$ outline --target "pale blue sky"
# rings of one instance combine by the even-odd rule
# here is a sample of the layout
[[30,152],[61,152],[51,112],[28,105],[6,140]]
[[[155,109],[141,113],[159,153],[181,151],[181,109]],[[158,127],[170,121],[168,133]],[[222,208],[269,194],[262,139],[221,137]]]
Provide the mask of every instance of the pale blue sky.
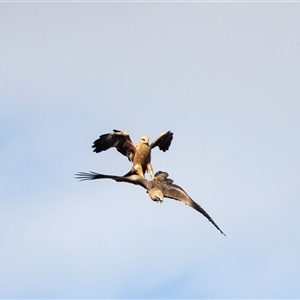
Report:
[[[300,183],[300,84],[300,3],[0,3],[1,122],[0,133],[0,298],[296,298],[300,298],[300,241],[299,237]],[[163,170],[209,213],[228,237],[223,236],[200,214],[181,203],[166,199],[162,205],[153,203],[142,188],[112,181],[77,182],[73,173],[85,171],[122,175],[130,169],[130,163],[114,149],[100,154],[92,153],[91,144],[100,134],[109,132],[115,128],[129,132],[134,143],[144,134],[152,140],[165,130],[173,130],[174,137],[170,150],[165,153],[155,149],[151,158],[154,171]]]

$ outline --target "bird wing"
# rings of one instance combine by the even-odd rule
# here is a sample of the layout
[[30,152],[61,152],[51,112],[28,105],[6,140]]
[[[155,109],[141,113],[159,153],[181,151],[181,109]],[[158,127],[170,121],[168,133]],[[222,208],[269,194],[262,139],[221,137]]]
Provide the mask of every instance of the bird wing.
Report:
[[145,179],[140,176],[137,175],[125,176],[105,175],[90,171],[91,172],[80,172],[76,174],[75,173],[75,178],[81,181],[99,179],[110,179],[114,180],[118,182],[125,182],[130,183],[135,185],[139,185],[147,189],[147,185],[149,182]]
[[193,208],[205,216],[224,236],[226,236],[224,233],[218,226],[206,211],[197,203],[193,200],[191,198],[181,187],[175,184],[170,183],[166,182],[161,182],[161,184],[163,191],[164,197],[169,198],[180,201]]
[[170,131],[168,131],[161,134],[161,135],[152,142],[150,146],[151,148],[152,149],[157,146],[158,146],[160,150],[164,151],[164,152],[168,150],[170,145],[173,138],[173,133]]
[[113,133],[104,134],[99,137],[99,139],[95,140],[92,146],[94,152],[98,153],[106,150],[114,146],[117,150],[119,152],[125,156],[131,161],[132,161],[134,156],[136,147],[135,147],[130,138],[129,134],[118,130],[113,130]]

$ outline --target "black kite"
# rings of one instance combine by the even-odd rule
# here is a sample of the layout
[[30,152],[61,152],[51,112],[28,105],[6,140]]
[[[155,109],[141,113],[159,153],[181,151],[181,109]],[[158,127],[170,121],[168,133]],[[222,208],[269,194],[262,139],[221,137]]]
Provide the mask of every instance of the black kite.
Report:
[[149,145],[149,138],[146,136],[141,137],[141,138],[136,146],[131,141],[129,134],[118,130],[113,130],[113,133],[104,134],[99,137],[99,139],[95,140],[92,146],[94,152],[98,153],[106,150],[114,146],[118,151],[129,159],[129,161],[133,162],[133,165],[131,169],[125,176],[136,174],[143,177],[147,170],[153,180],[155,177],[153,173],[153,169],[151,165],[151,151],[154,147],[158,146],[160,150],[164,151],[164,152],[168,150],[170,145],[173,138],[173,133],[170,131],[163,133]]
[[82,180],[107,179],[112,179],[118,182],[125,182],[141,186],[147,190],[147,192],[152,200],[162,203],[164,197],[180,201],[193,208],[205,216],[224,236],[226,236],[223,232],[213,220],[210,216],[201,206],[191,199],[189,195],[179,186],[173,183],[172,179],[168,178],[168,173],[160,171],[155,174],[156,180],[149,181],[142,177],[138,175],[122,176],[109,175],[105,175],[93,172],[87,173],[83,172],[79,172],[76,176],[77,179]]

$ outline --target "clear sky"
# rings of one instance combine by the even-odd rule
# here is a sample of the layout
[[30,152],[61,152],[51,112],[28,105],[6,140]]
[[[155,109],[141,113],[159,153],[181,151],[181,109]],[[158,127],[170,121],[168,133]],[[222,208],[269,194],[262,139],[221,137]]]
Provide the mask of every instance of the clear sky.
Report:
[[[1,65],[0,128],[0,298],[300,298],[300,257],[300,158],[300,3],[0,3],[0,61]],[[163,170],[209,213],[228,237],[223,236],[200,214],[184,204],[168,199],[161,205],[153,202],[142,188],[109,180],[80,182],[74,179],[74,173],[84,170],[123,176],[132,165],[114,149],[98,154],[92,153],[91,144],[102,134],[118,129],[128,132],[135,144],[143,134],[154,140],[162,131],[173,130],[174,137],[170,150],[164,153],[154,148],[152,158],[153,171]]]

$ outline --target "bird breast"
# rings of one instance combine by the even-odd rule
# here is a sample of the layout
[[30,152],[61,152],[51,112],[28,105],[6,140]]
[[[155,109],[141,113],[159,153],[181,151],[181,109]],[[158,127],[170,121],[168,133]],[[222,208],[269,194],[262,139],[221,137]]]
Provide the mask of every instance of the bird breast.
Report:
[[139,143],[136,148],[135,159],[134,159],[136,163],[145,164],[146,164],[150,163],[151,157],[151,149],[149,145],[143,143]]

